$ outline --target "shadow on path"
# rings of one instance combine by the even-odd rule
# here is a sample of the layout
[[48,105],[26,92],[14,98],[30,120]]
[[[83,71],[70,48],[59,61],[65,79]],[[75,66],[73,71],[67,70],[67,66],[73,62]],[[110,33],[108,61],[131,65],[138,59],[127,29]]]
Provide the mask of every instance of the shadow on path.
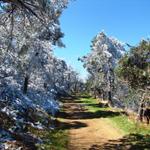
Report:
[[61,122],[57,120],[56,124],[55,122],[57,128],[60,129],[64,130],[69,129],[77,129],[85,127],[87,127],[87,124],[79,121],[63,122]]
[[110,140],[106,143],[102,145],[92,145],[90,149],[88,150],[149,150],[150,148],[150,135],[144,136],[140,134],[129,134],[131,135],[127,135],[122,138],[118,140]]
[[61,112],[59,112],[59,117],[61,118],[73,120],[76,119],[90,119],[101,118],[112,117],[119,116],[120,114],[120,112],[116,112],[108,110],[99,110],[95,112],[90,112],[84,108],[86,107],[84,106],[91,106],[96,108],[100,108],[102,107],[101,104],[89,104],[91,103],[87,104],[83,103],[83,101],[81,101],[78,99],[77,99],[73,101],[68,100],[64,101],[67,103],[64,103],[63,111]]
[[[100,108],[102,107],[101,104],[93,104],[89,103],[86,104],[78,99],[74,100],[73,102],[71,98],[66,100],[64,106],[63,111],[59,113],[58,117],[63,119],[65,120],[57,123],[58,125],[59,123],[58,127],[62,129],[76,129],[85,128],[84,132],[85,131],[89,131],[87,129],[91,129],[90,123],[86,124],[83,119],[89,119],[104,118],[108,118],[118,116],[122,114],[120,113],[124,114],[124,112],[116,112],[109,110],[101,110],[101,109],[95,112],[90,112],[85,109],[85,106],[91,106],[96,108]],[[105,137],[103,137],[107,139],[106,140],[104,143],[100,138],[98,143],[94,142],[90,143],[90,144],[86,150],[150,150],[150,135],[144,136],[140,134],[129,134],[131,135],[122,136],[118,137],[121,139],[116,138],[115,140],[109,140]],[[78,141],[79,143],[72,143],[77,145],[80,143],[81,145],[80,144],[81,147],[86,146],[86,148],[89,143],[86,143],[86,145],[80,141],[90,140],[91,141],[94,136],[89,136],[89,138],[86,138]],[[84,133],[85,134],[89,135],[87,132],[83,133],[83,134],[78,131],[80,130],[73,130],[73,134],[74,132],[80,140],[80,135],[82,138]],[[104,133],[112,133],[107,131],[106,132],[107,128],[103,130],[105,131],[100,131],[105,135]],[[93,130],[92,131],[95,134],[98,132]],[[109,129],[109,125],[107,130],[112,130],[110,129]],[[73,140],[74,138],[74,133],[72,138]],[[114,132],[112,134],[114,137]],[[102,122],[99,124],[102,125]],[[75,150],[71,148],[73,147],[70,148],[73,150]],[[92,128],[93,129],[93,125]]]
[[118,112],[108,111],[98,110],[100,111],[92,112],[81,111],[71,112],[61,112],[59,116],[62,118],[67,119],[90,119],[99,118],[103,117],[101,118],[112,117],[118,116],[121,114]]

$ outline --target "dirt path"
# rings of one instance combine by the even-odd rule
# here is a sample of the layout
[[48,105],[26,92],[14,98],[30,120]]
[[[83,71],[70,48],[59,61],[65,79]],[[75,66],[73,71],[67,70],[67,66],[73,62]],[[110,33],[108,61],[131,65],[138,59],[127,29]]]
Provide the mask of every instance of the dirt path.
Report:
[[69,130],[69,134],[70,140],[68,147],[68,150],[97,150],[104,149],[101,147],[100,149],[100,145],[103,145],[109,141],[109,142],[112,140],[117,140],[123,137],[123,136],[120,130],[118,129],[117,129],[111,125],[108,118],[98,116],[97,114],[93,114],[87,111],[83,105],[84,104],[76,103],[65,103],[64,106],[64,110],[63,117],[64,115],[63,127]]

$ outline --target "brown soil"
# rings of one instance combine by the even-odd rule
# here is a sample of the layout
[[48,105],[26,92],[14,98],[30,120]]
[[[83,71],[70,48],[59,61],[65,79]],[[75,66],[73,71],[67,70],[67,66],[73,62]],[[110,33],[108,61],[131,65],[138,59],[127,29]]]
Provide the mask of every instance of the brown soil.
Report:
[[69,134],[70,142],[69,140],[68,150],[97,150],[106,149],[100,146],[104,145],[112,140],[118,140],[123,137],[123,133],[118,129],[114,127],[106,116],[106,111],[102,116],[95,114],[93,114],[89,112],[84,108],[83,104],[78,103],[74,102],[75,103],[70,103],[66,102],[65,104],[64,102],[64,113],[62,114],[63,118],[62,127],[69,130]]

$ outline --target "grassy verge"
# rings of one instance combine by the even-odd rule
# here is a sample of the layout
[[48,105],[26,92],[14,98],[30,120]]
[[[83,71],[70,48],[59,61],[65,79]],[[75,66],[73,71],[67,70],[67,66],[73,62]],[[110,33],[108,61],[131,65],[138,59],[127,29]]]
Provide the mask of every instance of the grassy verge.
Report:
[[130,133],[138,134],[136,133],[144,135],[149,134],[150,134],[150,127],[147,127],[143,125],[138,123],[133,120],[128,119],[128,116],[122,115],[118,116],[116,116],[112,118],[110,118],[110,119],[114,125],[118,127],[126,133],[124,134],[132,134]]
[[37,146],[38,150],[65,150],[67,149],[68,139],[68,131],[64,130],[59,130],[61,129],[57,130],[58,129],[52,130],[39,130],[32,128],[30,128],[29,131],[36,136],[42,139],[43,141],[43,143],[42,144],[38,144]]
[[[144,135],[149,134],[150,134],[150,127],[147,127],[138,123],[133,120],[130,120],[128,117],[128,116],[122,114],[117,110],[114,112],[118,112],[120,114],[118,115],[110,116],[108,115],[109,122],[114,126],[120,129],[125,133],[123,134],[132,134],[132,133],[136,134],[136,133]],[[113,113],[114,109],[108,108],[109,107],[103,108],[97,105],[99,103],[98,100],[91,98],[81,98],[80,100],[85,106],[87,110],[88,108],[88,111],[93,112],[97,112],[101,113],[101,111],[110,111],[111,114],[111,110]]]
[[[29,129],[28,127],[29,132],[30,132],[34,135],[39,138],[43,141],[42,144],[38,144],[36,145],[38,150],[67,150],[69,138],[68,135],[68,130],[54,128],[56,129],[52,130],[50,129],[40,130],[30,127]],[[58,118],[57,117],[58,121],[62,121],[62,118]],[[63,109],[62,110],[63,112]]]

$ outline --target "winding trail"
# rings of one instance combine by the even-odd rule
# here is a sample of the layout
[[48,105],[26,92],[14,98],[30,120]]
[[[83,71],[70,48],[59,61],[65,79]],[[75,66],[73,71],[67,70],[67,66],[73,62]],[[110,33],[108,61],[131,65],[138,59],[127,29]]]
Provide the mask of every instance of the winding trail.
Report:
[[97,150],[104,149],[101,147],[100,149],[100,145],[104,145],[104,144],[109,142],[112,140],[117,140],[123,137],[123,135],[121,131],[113,126],[105,115],[106,115],[106,112],[99,112],[99,114],[92,113],[85,109],[85,105],[77,101],[72,101],[71,99],[71,103],[68,101],[67,100],[64,104],[64,108],[63,117],[62,127],[69,130],[69,141],[68,150]]

